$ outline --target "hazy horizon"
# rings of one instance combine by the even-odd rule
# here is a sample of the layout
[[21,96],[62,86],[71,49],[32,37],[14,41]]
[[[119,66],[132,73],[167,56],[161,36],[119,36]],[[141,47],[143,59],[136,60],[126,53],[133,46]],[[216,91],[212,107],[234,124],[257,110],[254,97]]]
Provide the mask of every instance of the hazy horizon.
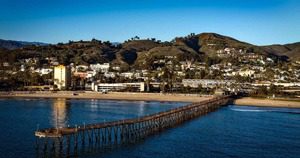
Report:
[[108,40],[112,42],[122,42],[132,37],[137,36],[143,38],[155,38],[164,41],[169,41],[178,36],[185,36],[191,33],[195,33],[212,32],[232,37],[239,40],[258,45],[283,44],[299,42],[300,32],[300,20],[299,16],[300,10],[300,2],[295,0],[255,0],[246,2],[237,0],[219,0],[211,2],[200,0],[199,1],[193,0],[187,2],[182,0],[167,0],[163,1],[153,0],[147,0],[138,2],[131,0],[119,1],[121,0],[103,1],[92,0],[88,2],[80,1],[72,1],[66,0],[62,1],[52,0],[37,1],[33,0],[24,1],[16,0],[2,0],[2,4],[0,7],[0,39],[35,42],[41,42],[55,44],[61,42],[65,43],[69,41],[90,40],[94,38],[105,41]]

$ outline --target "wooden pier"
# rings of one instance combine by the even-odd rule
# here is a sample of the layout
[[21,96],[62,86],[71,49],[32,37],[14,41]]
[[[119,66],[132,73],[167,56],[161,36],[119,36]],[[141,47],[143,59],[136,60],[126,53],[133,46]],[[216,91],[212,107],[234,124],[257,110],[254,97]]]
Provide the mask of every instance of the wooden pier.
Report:
[[103,148],[108,148],[126,143],[130,143],[135,142],[149,135],[157,133],[165,129],[176,126],[188,120],[204,115],[217,109],[222,106],[226,105],[231,100],[229,96],[225,96],[221,97],[218,97],[200,102],[191,104],[166,111],[144,116],[140,118],[122,120],[102,123],[83,125],[74,127],[54,128],[39,130],[35,132],[36,140],[37,157],[67,157],[77,155],[82,152],[91,152]]

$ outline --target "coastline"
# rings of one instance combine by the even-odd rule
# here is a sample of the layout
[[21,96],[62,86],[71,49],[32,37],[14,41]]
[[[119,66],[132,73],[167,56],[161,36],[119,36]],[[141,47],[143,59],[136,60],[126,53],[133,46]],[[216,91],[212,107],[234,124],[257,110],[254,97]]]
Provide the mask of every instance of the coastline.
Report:
[[7,95],[0,94],[0,98],[56,98],[77,99],[90,99],[111,100],[116,100],[137,101],[157,101],[178,102],[198,102],[209,99],[213,98],[213,96],[205,96],[182,94],[171,94],[149,93],[137,93],[115,92],[111,92],[107,94],[103,94],[95,92],[83,92],[85,93],[79,92],[74,92],[78,95],[73,95],[73,92],[70,92],[65,91],[67,92],[49,93],[21,93],[5,94]]
[[236,99],[234,102],[235,105],[248,106],[253,106],[270,107],[274,107],[291,108],[300,108],[300,101],[290,100],[271,99],[263,98],[259,98],[243,97],[245,98]]
[[[77,99],[88,99],[111,100],[115,100],[138,101],[150,101],[173,102],[198,102],[209,99],[213,98],[213,96],[202,96],[194,94],[172,94],[150,93],[141,93],[119,92],[111,92],[107,94],[103,94],[96,92],[80,92],[64,91],[60,91],[55,93],[49,92],[24,92],[4,93],[0,93],[0,98],[54,98]],[[246,106],[253,106],[272,107],[295,108],[300,108],[300,101],[279,99],[257,98],[248,97],[245,97],[234,100],[233,104],[237,105]],[[72,94],[76,93],[77,95]]]

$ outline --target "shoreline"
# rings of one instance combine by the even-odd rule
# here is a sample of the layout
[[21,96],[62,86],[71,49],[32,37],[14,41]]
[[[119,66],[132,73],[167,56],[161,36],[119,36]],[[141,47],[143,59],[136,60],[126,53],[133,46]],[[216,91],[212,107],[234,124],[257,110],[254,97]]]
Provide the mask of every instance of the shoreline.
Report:
[[[150,93],[140,93],[118,92],[111,92],[107,94],[103,94],[96,92],[80,92],[64,91],[60,91],[56,93],[46,92],[36,92],[32,93],[28,92],[18,92],[6,94],[0,93],[0,98],[42,98],[53,99],[57,98],[74,99],[97,99],[102,100],[139,101],[149,101],[172,102],[198,102],[213,98],[215,96],[202,96],[194,94],[172,94]],[[233,105],[247,106],[268,107],[296,108],[300,108],[300,101],[294,100],[275,99],[245,97],[234,100]],[[74,92],[78,95],[73,95]]]
[[205,96],[182,94],[171,94],[149,93],[137,93],[111,92],[107,94],[103,94],[95,92],[80,93],[76,93],[79,95],[73,95],[73,92],[64,92],[62,93],[18,93],[14,94],[2,95],[0,93],[0,98],[44,98],[53,99],[57,98],[74,99],[89,99],[110,100],[115,100],[136,101],[151,101],[172,102],[198,102],[213,98],[213,96]]
[[235,100],[234,103],[236,105],[245,106],[249,106],[266,107],[270,107],[287,108],[300,108],[300,101],[291,100],[273,99],[261,98],[243,97],[245,98],[240,98]]

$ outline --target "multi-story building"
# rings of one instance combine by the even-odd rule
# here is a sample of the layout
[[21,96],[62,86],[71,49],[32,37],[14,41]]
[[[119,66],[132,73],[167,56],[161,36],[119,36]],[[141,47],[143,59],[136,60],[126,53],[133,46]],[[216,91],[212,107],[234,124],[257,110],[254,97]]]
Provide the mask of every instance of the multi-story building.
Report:
[[94,70],[98,72],[108,72],[110,67],[110,63],[105,63],[101,64],[97,63],[99,64],[91,64],[90,66],[91,70]]
[[69,88],[71,84],[71,71],[69,67],[61,65],[54,67],[54,85],[56,85],[59,90],[65,90]]
[[222,80],[206,79],[184,79],[183,78],[182,83],[184,87],[190,86],[188,87],[197,88],[200,84],[203,87],[213,88],[220,87],[224,87],[232,85],[232,84],[236,82],[233,80]]
[[131,89],[132,91],[143,92],[145,91],[145,83],[143,82],[139,82],[135,83],[101,83],[97,84],[93,83],[92,88],[95,91],[101,92],[116,91],[121,91],[127,89]]

